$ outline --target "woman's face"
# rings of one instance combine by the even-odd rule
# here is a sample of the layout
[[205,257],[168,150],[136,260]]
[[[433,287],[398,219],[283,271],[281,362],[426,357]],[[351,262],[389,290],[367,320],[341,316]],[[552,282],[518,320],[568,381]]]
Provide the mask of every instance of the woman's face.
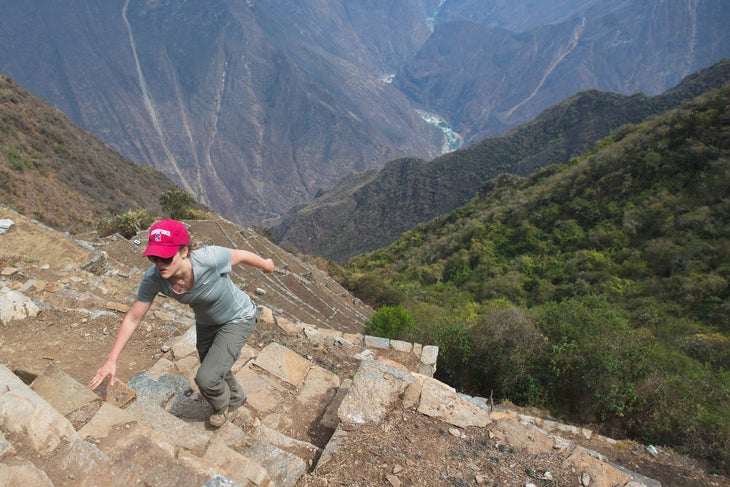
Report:
[[185,258],[187,255],[187,246],[174,254],[172,258],[166,259],[154,256],[148,256],[148,259],[157,267],[158,271],[163,278],[168,279],[183,270],[183,265]]

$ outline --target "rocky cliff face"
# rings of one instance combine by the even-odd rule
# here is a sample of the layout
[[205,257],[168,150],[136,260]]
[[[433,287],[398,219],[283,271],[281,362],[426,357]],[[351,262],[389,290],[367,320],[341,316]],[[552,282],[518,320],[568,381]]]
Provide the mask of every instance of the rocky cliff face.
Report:
[[658,95],[678,83],[685,76],[730,55],[730,33],[725,26],[730,19],[730,4],[721,0],[664,2],[633,0],[606,2],[591,0],[567,0],[540,4],[526,1],[506,2],[446,2],[440,12],[435,30],[416,55],[401,66],[395,82],[409,97],[440,114],[469,142],[477,142],[487,136],[503,134],[510,127],[535,117],[548,106],[559,102],[583,89],[594,88],[628,95],[640,92],[650,96]]
[[443,132],[420,118],[424,112],[438,115],[469,143],[530,119],[543,109],[586,87],[624,93],[662,91],[690,72],[728,55],[728,4],[722,0],[668,2],[571,0],[551,3],[549,8],[526,1],[498,2],[407,0],[395,6],[385,0],[352,3],[340,0],[257,2],[253,0],[192,2],[117,0],[99,4],[51,2],[9,3],[0,18],[0,70],[58,107],[127,158],[159,169],[209,207],[238,223],[265,223],[297,204],[305,203],[352,172],[382,167],[387,161],[403,156],[431,159],[443,152]]

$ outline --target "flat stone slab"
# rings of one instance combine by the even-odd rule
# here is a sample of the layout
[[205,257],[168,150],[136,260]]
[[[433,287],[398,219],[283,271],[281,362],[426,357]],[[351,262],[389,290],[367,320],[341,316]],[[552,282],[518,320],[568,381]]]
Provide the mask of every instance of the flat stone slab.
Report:
[[0,365],[0,431],[26,435],[31,445],[38,453],[45,454],[52,452],[62,443],[70,443],[80,438],[70,421],[61,414],[23,382],[4,365]]
[[361,364],[353,379],[348,393],[344,398],[338,409],[338,417],[341,422],[348,424],[378,423],[399,399],[410,383],[416,381],[409,372],[397,367],[392,366],[377,360],[364,360]]
[[63,415],[66,416],[88,404],[99,400],[98,396],[86,386],[82,384],[60,369],[55,364],[50,363],[42,374],[37,377],[33,382],[30,387]]
[[209,479],[198,472],[187,468],[168,451],[160,447],[152,440],[143,436],[137,436],[133,441],[116,451],[115,455],[105,462],[94,468],[79,486],[88,487],[103,485],[110,485],[110,479],[113,479],[113,485],[152,485],[175,487],[183,487],[205,484]]
[[418,411],[429,416],[441,419],[455,426],[462,427],[468,427],[473,426],[484,427],[491,422],[488,411],[465,399],[456,393],[455,389],[441,382],[429,377],[425,377],[423,383]]
[[137,419],[129,412],[115,406],[110,403],[103,403],[101,407],[88,423],[85,424],[79,431],[79,436],[84,439],[91,438],[99,439],[104,438],[108,435],[111,428],[118,425],[136,423]]
[[302,383],[312,365],[311,362],[285,347],[277,343],[271,343],[261,350],[254,361],[255,365],[265,370],[276,377],[298,388]]
[[314,409],[316,411],[320,410],[320,405],[329,403],[336,393],[340,385],[340,380],[338,376],[331,372],[319,366],[315,366],[311,368],[297,397],[298,401],[304,405]]
[[243,389],[247,397],[247,405],[260,412],[264,413],[274,411],[284,400],[284,395],[285,389],[269,377],[264,374],[258,369],[249,365],[239,370],[235,375],[236,379]]
[[193,423],[189,423],[173,415],[158,405],[147,401],[136,401],[125,410],[139,419],[140,423],[144,424],[156,430],[170,439],[168,440],[197,454],[202,454],[205,450],[210,439],[211,433],[195,427]]

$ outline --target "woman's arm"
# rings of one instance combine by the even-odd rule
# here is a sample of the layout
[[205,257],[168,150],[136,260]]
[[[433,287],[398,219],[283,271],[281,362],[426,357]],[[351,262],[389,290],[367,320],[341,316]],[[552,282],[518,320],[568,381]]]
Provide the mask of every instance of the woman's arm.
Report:
[[240,264],[245,264],[254,267],[256,267],[267,273],[270,273],[276,270],[272,259],[266,259],[252,252],[239,249],[229,249],[231,253],[231,264],[234,266]]
[[110,385],[114,385],[116,373],[116,363],[119,357],[133,333],[151,306],[151,303],[142,302],[135,299],[125,316],[120,327],[118,334],[106,361],[91,380],[89,384],[92,390],[99,386],[107,376],[110,376]]

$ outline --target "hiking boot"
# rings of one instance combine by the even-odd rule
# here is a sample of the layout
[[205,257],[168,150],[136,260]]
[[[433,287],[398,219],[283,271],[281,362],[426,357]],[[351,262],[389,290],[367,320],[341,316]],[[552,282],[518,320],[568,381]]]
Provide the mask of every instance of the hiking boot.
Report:
[[219,428],[227,422],[228,418],[228,411],[223,411],[221,412],[212,414],[209,418],[209,424],[214,428]]

